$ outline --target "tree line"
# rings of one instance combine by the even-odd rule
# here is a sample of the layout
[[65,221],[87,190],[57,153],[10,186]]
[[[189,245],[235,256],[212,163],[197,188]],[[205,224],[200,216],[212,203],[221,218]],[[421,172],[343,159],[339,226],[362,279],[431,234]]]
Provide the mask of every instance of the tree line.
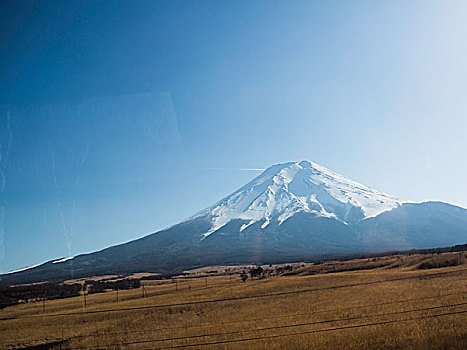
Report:
[[48,283],[43,283],[41,284],[13,286],[0,286],[0,309],[9,306],[21,303],[26,303],[34,301],[59,299],[81,295],[82,285],[78,283],[70,284]]
[[132,289],[141,287],[141,283],[140,279],[134,279],[129,278],[115,281],[85,281],[85,290],[90,294],[96,293],[100,293],[104,292],[108,290],[121,290]]

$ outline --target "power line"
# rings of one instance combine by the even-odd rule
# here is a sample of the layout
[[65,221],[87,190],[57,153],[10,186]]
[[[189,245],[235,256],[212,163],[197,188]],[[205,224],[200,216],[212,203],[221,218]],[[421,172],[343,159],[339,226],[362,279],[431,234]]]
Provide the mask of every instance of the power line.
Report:
[[203,323],[195,325],[191,325],[172,327],[165,327],[142,330],[134,331],[128,331],[105,333],[98,333],[90,335],[79,335],[71,338],[77,338],[108,335],[115,335],[131,333],[140,333],[167,330],[195,328],[213,325],[223,325],[267,320],[288,317],[313,315],[330,312],[344,311],[359,308],[367,308],[395,304],[404,303],[412,301],[426,300],[428,299],[439,298],[467,293],[467,292],[458,292],[454,293],[418,298],[407,299],[389,302],[380,303],[363,305],[340,308],[321,310],[305,313],[284,314],[275,316],[232,321]]
[[[424,308],[400,311],[378,314],[358,316],[319,321],[290,324],[278,326],[273,326],[253,329],[216,333],[204,334],[189,336],[156,339],[140,340],[134,342],[122,343],[119,345],[128,345],[159,342],[178,340],[199,338],[237,334],[251,332],[263,331],[287,328],[300,327],[312,325],[355,320],[365,318],[379,317],[402,314],[424,311],[428,311],[459,306],[467,305],[467,301],[466,303],[462,303]],[[80,347],[75,347],[65,348],[66,350],[91,348],[95,349],[106,348],[114,345],[112,344],[101,345]],[[138,331],[128,333],[141,333]]]
[[247,296],[234,297],[204,300],[180,303],[156,305],[142,306],[122,308],[115,309],[93,310],[75,312],[51,314],[39,315],[41,314],[4,318],[0,318],[1,321],[16,319],[23,319],[40,317],[41,318],[48,317],[71,316],[92,314],[101,313],[116,312],[138,310],[163,308],[205,304],[221,302],[233,301],[280,296],[305,293],[329,290],[368,285],[414,279],[421,278],[428,278],[443,275],[467,271],[467,269],[461,269],[459,270],[442,272],[424,275],[420,275],[396,278],[384,280],[364,282],[319,288],[311,288],[299,290],[272,293]]
[[[66,340],[93,337],[115,335],[134,333],[141,333],[165,330],[186,329],[191,328],[195,328],[213,325],[223,325],[239,323],[244,323],[289,317],[313,315],[330,312],[344,311],[359,308],[366,308],[411,302],[412,301],[417,301],[456,295],[467,293],[466,291],[453,293],[441,294],[419,298],[403,299],[389,302],[361,305],[339,308],[321,310],[305,313],[284,314],[275,316],[232,321],[203,323],[195,325],[190,325],[171,327],[165,327],[146,329],[134,331],[127,331],[104,333],[98,333],[81,335],[71,336]],[[28,342],[38,342],[47,341],[50,339],[34,339],[22,340]],[[44,326],[47,327],[57,327],[54,325]]]
[[[159,350],[168,349],[185,348],[199,346],[203,346],[221,344],[252,341],[277,338],[291,336],[296,336],[306,334],[321,333],[331,331],[365,327],[395,323],[416,320],[439,317],[453,315],[462,314],[467,313],[467,310],[464,311],[452,312],[434,315],[430,315],[419,317],[414,317],[401,320],[394,320],[360,324],[356,325],[343,326],[324,329],[318,330],[314,330],[292,333],[276,335],[256,337],[250,338],[245,338],[233,340],[229,340],[194,344],[190,344],[174,346],[159,348]],[[120,345],[128,345],[124,343]]]

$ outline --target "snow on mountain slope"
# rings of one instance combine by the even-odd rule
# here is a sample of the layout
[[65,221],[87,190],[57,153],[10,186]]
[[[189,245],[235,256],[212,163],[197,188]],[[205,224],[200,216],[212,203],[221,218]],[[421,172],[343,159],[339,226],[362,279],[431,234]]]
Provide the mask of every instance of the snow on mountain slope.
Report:
[[33,269],[43,264],[41,263],[32,265],[22,268],[7,272],[5,275],[12,274],[29,270]]
[[380,192],[358,183],[317,164],[307,161],[302,161],[275,165],[270,167],[246,185],[209,208],[197,213],[194,217],[208,216],[212,221],[212,228],[204,234],[205,238],[234,219],[240,219],[249,221],[240,228],[241,231],[258,221],[263,221],[261,228],[267,227],[275,219],[279,225],[298,212],[309,212],[321,217],[333,218],[347,224],[351,224],[395,208],[407,201]]

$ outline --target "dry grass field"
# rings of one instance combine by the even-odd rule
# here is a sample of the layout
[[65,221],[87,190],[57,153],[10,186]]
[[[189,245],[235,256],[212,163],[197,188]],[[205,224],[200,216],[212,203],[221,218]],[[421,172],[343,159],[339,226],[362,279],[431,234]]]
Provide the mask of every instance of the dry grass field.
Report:
[[241,281],[238,272],[244,267],[230,268],[226,276],[226,269],[217,269],[210,275],[204,270],[172,280],[144,281],[145,297],[142,288],[123,291],[115,292],[88,295],[84,307],[84,296],[46,302],[45,306],[40,302],[17,305],[0,310],[0,348],[5,349],[26,348],[37,349],[290,349],[467,349],[467,267],[463,253],[446,253],[437,255],[394,256],[338,262],[329,262],[317,265],[299,264],[298,268],[284,274],[276,274],[277,266],[264,266],[266,278]]

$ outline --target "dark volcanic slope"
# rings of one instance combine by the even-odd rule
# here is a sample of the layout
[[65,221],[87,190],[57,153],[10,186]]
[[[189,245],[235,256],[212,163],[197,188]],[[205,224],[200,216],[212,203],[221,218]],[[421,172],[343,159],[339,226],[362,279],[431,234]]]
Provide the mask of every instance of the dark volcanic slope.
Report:
[[100,274],[142,272],[161,272],[168,273],[206,265],[310,260],[329,256],[411,249],[443,247],[467,243],[467,209],[440,202],[413,203],[381,192],[356,182],[317,164],[307,161],[273,165],[243,187],[187,220],[169,228],[128,243],[115,246],[94,253],[77,256],[70,260],[50,262],[34,268],[2,276],[2,283],[31,282],[47,279],[59,280]]
[[234,220],[203,239],[203,235],[210,227],[209,218],[201,217],[181,223],[172,227],[131,242],[108,248],[98,252],[78,256],[71,260],[55,264],[50,262],[28,270],[2,276],[2,283],[19,283],[40,281],[45,279],[54,280],[82,277],[98,274],[141,272],[163,272],[180,271],[184,269],[215,264],[282,262],[302,260],[309,260],[326,256],[396,250],[433,248],[467,243],[467,209],[440,202],[427,202],[418,204],[408,203],[392,210],[362,221],[354,225],[348,225],[334,219],[320,217],[309,213],[298,213],[281,224],[273,223],[261,229],[262,220],[240,231],[240,227],[246,222],[242,220]]
[[429,248],[462,244],[467,242],[467,209],[441,202],[426,202],[424,203],[408,203],[392,210],[381,214],[374,218],[370,218],[359,223],[355,227],[361,234],[361,243],[363,247],[376,251],[398,249],[425,248]]

